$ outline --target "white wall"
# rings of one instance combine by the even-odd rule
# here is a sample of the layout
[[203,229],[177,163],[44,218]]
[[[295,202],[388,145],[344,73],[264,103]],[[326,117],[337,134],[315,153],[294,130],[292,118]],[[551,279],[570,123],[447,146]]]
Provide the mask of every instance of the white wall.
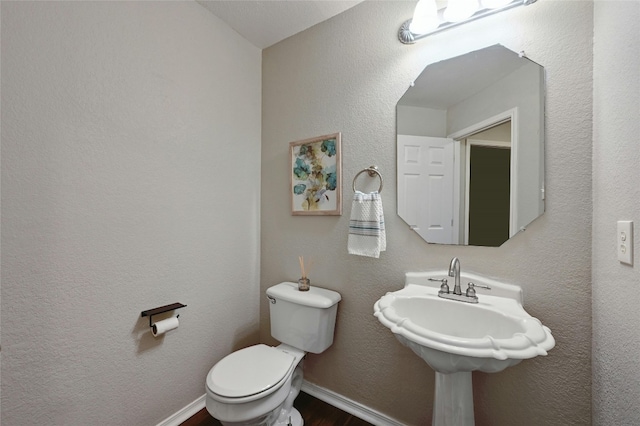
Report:
[[[380,1],[365,2],[329,20],[263,51],[262,248],[261,290],[280,281],[298,278],[297,255],[315,260],[310,282],[339,291],[344,298],[339,304],[335,344],[323,354],[308,356],[305,366],[306,379],[411,425],[429,425],[433,401],[434,372],[421,360],[401,344],[373,316],[373,303],[386,292],[401,288],[405,272],[445,268],[453,255],[461,259],[462,269],[496,277],[523,286],[527,310],[550,327],[558,344],[547,356],[525,361],[498,374],[473,374],[477,425],[542,425],[591,424],[591,156],[593,3],[586,1],[564,1],[544,0],[437,34],[409,47],[396,41],[397,28],[411,15],[416,2]],[[427,64],[499,43],[516,52],[524,50],[529,58],[543,65],[547,73],[546,171],[547,211],[526,230],[499,248],[428,245],[396,215],[396,102]],[[344,209],[342,217],[292,217],[289,212],[287,151],[289,142],[338,131],[342,132]],[[387,230],[387,249],[378,260],[347,255],[347,234],[352,180],[356,173],[373,163],[379,166],[386,182],[382,192]],[[270,343],[268,305],[261,300],[261,338]],[[366,190],[367,179],[361,179],[359,187]],[[371,179],[371,187],[377,187],[377,180]]]
[[[26,424],[66,425],[154,425],[203,394],[206,371],[233,348],[257,342],[258,315],[261,52],[195,2],[2,2],[2,423],[7,426]],[[160,339],[151,336],[147,318],[140,318],[140,311],[175,302],[189,305],[180,311],[181,327]]]
[[404,135],[446,137],[447,133],[446,125],[447,123],[446,117],[447,111],[429,108],[401,105],[397,105],[397,133]]
[[478,140],[489,141],[496,141],[505,142],[509,143],[511,139],[511,122],[507,121],[507,122],[501,124],[490,128],[475,134],[474,134],[472,139]]
[[[640,425],[640,371],[637,366],[640,355],[640,203],[640,30],[640,1],[595,1],[594,76],[593,198],[594,202],[593,229],[593,425]],[[633,220],[635,227],[634,266],[619,264],[616,253],[617,244],[616,225],[617,220]]]

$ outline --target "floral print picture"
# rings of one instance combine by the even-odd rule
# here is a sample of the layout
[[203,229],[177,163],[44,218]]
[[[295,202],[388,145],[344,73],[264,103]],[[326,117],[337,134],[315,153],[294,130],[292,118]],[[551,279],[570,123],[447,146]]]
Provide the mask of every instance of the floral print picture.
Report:
[[290,156],[291,160],[290,181],[291,206],[293,215],[342,215],[341,184],[341,162],[340,149],[341,137],[340,133],[323,136],[290,143]]

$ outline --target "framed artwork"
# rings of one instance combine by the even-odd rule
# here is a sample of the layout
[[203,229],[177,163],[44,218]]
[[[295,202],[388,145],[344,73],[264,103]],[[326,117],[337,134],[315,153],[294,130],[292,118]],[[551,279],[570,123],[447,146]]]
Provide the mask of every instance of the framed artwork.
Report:
[[292,215],[342,215],[341,177],[342,173],[341,154],[341,133],[336,133],[290,143],[290,188],[291,210]]

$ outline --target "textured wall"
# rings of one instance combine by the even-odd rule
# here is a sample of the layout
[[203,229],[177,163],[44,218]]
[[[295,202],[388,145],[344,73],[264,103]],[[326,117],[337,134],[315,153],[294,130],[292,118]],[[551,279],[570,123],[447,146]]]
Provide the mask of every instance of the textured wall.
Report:
[[[405,272],[445,268],[452,256],[460,257],[463,270],[494,276],[523,286],[527,310],[551,328],[558,343],[548,356],[529,360],[498,374],[474,374],[476,420],[479,425],[536,425],[591,424],[591,152],[593,3],[585,1],[542,1],[435,35],[413,46],[402,45],[394,37],[401,23],[411,15],[415,2],[367,1],[340,15],[263,51],[263,107],[261,281],[262,291],[280,281],[298,278],[297,255],[303,255],[316,263],[310,275],[312,283],[341,292],[335,343],[322,355],[310,355],[306,367],[306,379],[411,425],[429,424],[432,410],[434,372],[373,318],[373,304],[384,293],[401,288]],[[395,104],[408,86],[427,64],[498,43],[518,52],[524,50],[531,59],[545,66],[547,73],[547,139],[546,154],[547,212],[525,231],[499,248],[434,246],[425,244],[395,213]],[[343,132],[344,209],[342,217],[291,217],[288,194],[288,142],[338,131]],[[379,260],[348,255],[346,249],[352,178],[359,170],[376,163],[387,181],[382,194],[384,200],[388,248]],[[269,342],[268,304],[261,298],[261,338]],[[367,179],[361,176],[358,187],[365,190]]]
[[[594,209],[593,220],[593,400],[595,425],[640,425],[640,372],[637,367],[640,351],[640,251],[640,83],[640,1],[596,1],[594,12],[594,105],[593,190]],[[619,264],[616,253],[616,220],[634,220],[635,230],[634,266]]]
[[[203,394],[206,371],[233,348],[258,341],[258,315],[261,53],[195,2],[2,2],[2,425],[40,424],[73,426],[100,425],[154,425]],[[173,302],[183,302],[180,328],[157,340],[151,336],[147,318],[140,318],[140,311]]]

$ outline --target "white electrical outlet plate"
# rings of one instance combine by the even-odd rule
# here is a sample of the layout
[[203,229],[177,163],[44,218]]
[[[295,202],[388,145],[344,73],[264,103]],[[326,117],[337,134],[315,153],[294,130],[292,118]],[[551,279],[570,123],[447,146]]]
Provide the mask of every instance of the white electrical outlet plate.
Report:
[[622,263],[630,265],[633,265],[633,221],[617,221],[617,246],[618,260]]

